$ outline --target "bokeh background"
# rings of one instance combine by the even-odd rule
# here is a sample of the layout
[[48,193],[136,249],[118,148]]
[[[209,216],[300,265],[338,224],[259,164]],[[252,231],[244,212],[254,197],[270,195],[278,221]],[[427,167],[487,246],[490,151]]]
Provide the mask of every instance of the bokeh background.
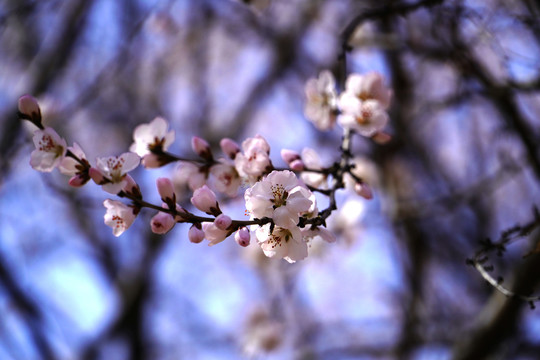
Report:
[[[536,224],[532,209],[540,204],[540,2],[531,0],[418,0],[414,1],[292,0],[241,1],[225,0],[0,0],[0,359],[539,359],[540,350],[540,313],[523,302],[503,296],[466,263],[488,238],[495,240],[515,224]],[[240,141],[260,133],[270,142],[272,162],[281,167],[280,149],[316,148],[327,166],[339,156],[340,129],[321,134],[303,117],[305,81],[327,68],[334,72],[341,88],[347,73],[381,71],[394,92],[388,131],[393,140],[384,146],[356,137],[353,144],[359,170],[374,189],[375,198],[368,202],[347,189],[338,193],[338,208],[328,225],[339,237],[335,244],[313,243],[308,259],[294,264],[264,257],[256,243],[242,249],[231,239],[212,247],[187,241],[188,225],[179,224],[165,236],[152,235],[148,222],[154,213],[145,209],[130,229],[117,239],[103,222],[105,193],[91,182],[82,189],[71,189],[61,173],[41,174],[29,168],[32,129],[16,118],[17,98],[26,93],[39,98],[45,121],[69,141],[81,144],[91,162],[95,157],[121,154],[129,148],[135,126],[163,115],[177,133],[171,152],[191,156],[190,139],[195,135],[206,138],[217,150],[220,138],[229,137]],[[523,258],[540,240],[537,230],[513,243],[501,259],[491,258],[495,277],[504,276],[504,286],[533,294],[540,280],[540,262],[536,254]],[[147,199],[159,204],[154,179],[174,174],[174,164],[158,170],[138,169],[133,173]],[[242,197],[225,205],[226,211],[239,219],[245,218]],[[188,191],[179,194],[182,204],[189,207]]]

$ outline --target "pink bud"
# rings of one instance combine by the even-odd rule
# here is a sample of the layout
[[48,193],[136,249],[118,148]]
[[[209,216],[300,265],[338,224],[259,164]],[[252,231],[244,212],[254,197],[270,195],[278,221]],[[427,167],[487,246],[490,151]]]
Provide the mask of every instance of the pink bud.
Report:
[[219,214],[214,221],[215,226],[219,229],[223,230],[227,230],[232,223],[232,219],[228,216],[224,214]]
[[215,193],[206,185],[203,186],[195,190],[192,198],[191,199],[192,204],[198,209],[208,214],[218,216],[221,212],[218,205]]
[[153,233],[160,234],[164,234],[171,230],[174,226],[176,222],[172,215],[164,212],[160,212],[154,216],[151,220],[151,229]]
[[92,167],[89,170],[89,175],[92,180],[98,185],[102,185],[107,183],[108,182],[109,182],[104,176],[101,171],[98,168]]
[[78,174],[74,176],[70,178],[70,179],[68,182],[69,185],[73,187],[80,187],[84,185],[89,179],[88,175],[86,174]]
[[124,178],[124,181],[126,181],[126,185],[122,189],[125,193],[130,194],[137,196],[141,194],[138,184],[135,181],[128,173]]
[[234,237],[236,242],[241,246],[243,247],[247,247],[250,243],[250,236],[249,231],[247,227],[242,227],[236,232]]
[[159,177],[156,181],[157,188],[162,200],[166,203],[170,202],[175,203],[176,201],[176,197],[174,192],[174,188],[172,182],[169,178],[163,177]]
[[290,169],[294,171],[303,171],[305,167],[304,162],[300,159],[296,159],[298,160],[294,160],[290,163],[289,164]]
[[199,243],[203,241],[205,236],[205,235],[204,231],[200,228],[199,229],[200,225],[194,224],[189,228],[188,235],[189,240],[193,243]]
[[141,164],[146,168],[158,168],[166,164],[166,162],[161,161],[159,156],[155,154],[151,153],[152,154],[147,154],[142,157]]
[[237,153],[240,152],[240,148],[238,144],[233,140],[229,138],[223,138],[220,142],[220,146],[222,150],[229,158],[233,159],[235,158]]
[[293,161],[301,159],[301,157],[299,153],[293,150],[287,149],[282,149],[281,152],[281,156],[284,161],[288,164],[290,165]]
[[388,134],[383,132],[379,132],[372,136],[372,140],[373,140],[377,143],[383,145],[387,143],[391,140],[391,135]]
[[24,115],[30,120],[38,127],[42,128],[41,119],[41,113],[39,105],[37,101],[33,96],[29,95],[24,95],[19,98],[18,103],[18,108],[20,113]]
[[193,135],[191,143],[193,151],[203,158],[206,159],[211,159],[213,158],[210,146],[208,142],[201,138]]
[[355,192],[362,197],[368,200],[372,199],[373,198],[373,194],[371,188],[368,184],[362,183],[364,184],[356,183],[354,187]]

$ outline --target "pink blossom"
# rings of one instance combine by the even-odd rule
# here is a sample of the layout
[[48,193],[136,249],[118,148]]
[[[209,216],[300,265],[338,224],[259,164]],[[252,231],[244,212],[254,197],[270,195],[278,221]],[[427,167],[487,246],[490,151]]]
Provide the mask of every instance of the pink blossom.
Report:
[[270,224],[266,224],[256,229],[256,237],[265,255],[269,257],[277,256],[286,260],[291,263],[306,258],[308,254],[307,245],[306,241],[304,241],[301,231],[298,227],[288,229],[277,226],[274,226],[273,230],[270,234]]
[[250,213],[251,219],[267,217],[272,218],[276,225],[285,228],[295,228],[302,213],[309,211],[314,202],[310,199],[311,192],[301,186],[295,174],[290,171],[286,170],[284,171],[273,171],[266,177],[262,180],[256,183],[245,192],[246,209]]
[[128,172],[134,169],[139,165],[140,159],[135,153],[127,152],[119,156],[106,157],[97,159],[96,163],[97,167],[106,179],[106,183],[102,185],[103,190],[112,194],[117,194],[128,184],[128,180],[125,179],[127,172]]
[[136,217],[135,210],[131,207],[124,204],[122,202],[108,199],[106,199],[103,204],[107,210],[104,217],[104,221],[106,225],[111,227],[113,231],[113,235],[118,237],[126,230],[131,226]]
[[270,146],[262,136],[256,135],[255,137],[246,139],[242,144],[243,153],[238,153],[235,158],[235,165],[240,176],[246,179],[251,183],[255,183],[265,172],[272,168],[272,165],[269,156],[270,150]]
[[220,159],[219,163],[211,166],[210,171],[213,177],[212,180],[212,185],[218,192],[227,194],[228,196],[233,197],[237,195],[240,186],[242,182],[240,177],[235,167],[224,159]]
[[301,157],[299,153],[293,150],[287,149],[282,149],[280,153],[281,156],[284,161],[288,164],[289,164],[293,161],[301,159]]
[[50,172],[59,165],[65,155],[67,147],[66,141],[58,135],[54,129],[47,127],[42,130],[36,130],[33,137],[33,141],[36,148],[31,154],[30,164],[35,170],[43,172]]
[[337,96],[335,88],[335,81],[331,72],[327,71],[322,71],[317,79],[313,78],[308,80],[305,87],[305,92],[307,100],[304,111],[305,117],[313,123],[318,130],[325,131],[332,129],[335,124],[336,118],[337,100]]
[[151,229],[153,233],[160,234],[164,234],[168,232],[173,228],[176,223],[174,217],[170,214],[163,212],[158,212],[151,220]]
[[200,188],[194,191],[193,195],[191,199],[191,203],[198,209],[206,213],[213,215],[218,215],[222,212],[219,209],[219,207],[215,193],[206,185],[205,185]]
[[149,123],[138,125],[135,129],[133,134],[134,142],[130,147],[130,151],[135,153],[141,157],[152,153],[152,151],[166,151],[170,145],[174,142],[175,134],[173,130],[168,131],[169,126],[166,120],[161,117],[157,117]]

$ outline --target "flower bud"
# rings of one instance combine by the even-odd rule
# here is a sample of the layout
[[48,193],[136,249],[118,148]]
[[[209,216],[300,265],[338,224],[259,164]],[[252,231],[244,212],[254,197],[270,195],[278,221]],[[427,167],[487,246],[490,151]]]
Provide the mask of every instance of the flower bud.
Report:
[[354,188],[355,192],[362,197],[370,201],[373,197],[373,193],[370,186],[367,184],[355,183]]
[[290,165],[293,161],[302,159],[299,153],[293,150],[287,149],[282,149],[281,152],[281,156],[284,161],[288,164]]
[[219,214],[214,221],[215,226],[219,229],[223,230],[227,230],[232,223],[232,219],[228,216],[224,214]]
[[18,109],[23,118],[29,120],[33,123],[40,128],[44,128],[41,122],[41,113],[39,105],[37,101],[33,96],[29,95],[24,95],[19,98],[18,103]]
[[201,138],[193,135],[191,143],[193,151],[203,158],[207,160],[209,160],[213,159],[213,158],[210,146],[208,142]]
[[172,207],[174,210],[176,201],[176,196],[174,192],[174,187],[171,180],[165,177],[161,177],[156,180],[156,185],[159,193],[163,202],[167,203],[168,206],[173,205]]
[[381,145],[387,144],[391,139],[391,136],[388,134],[384,132],[378,132],[372,136],[372,140]]
[[290,169],[294,171],[303,171],[305,167],[304,162],[300,159],[296,159],[298,160],[294,160],[291,162],[289,164]]
[[233,140],[229,138],[223,138],[220,142],[220,146],[224,154],[226,154],[229,158],[233,159],[235,158],[237,153],[240,152],[240,148],[238,144]]
[[174,226],[176,222],[172,215],[164,212],[160,212],[154,216],[151,220],[151,229],[153,233],[160,234],[164,234],[170,231]]
[[203,241],[205,236],[205,235],[204,231],[200,228],[200,224],[193,224],[190,228],[188,232],[188,237],[191,243],[199,243]]
[[108,182],[108,181],[100,170],[94,167],[91,167],[89,170],[89,175],[92,180],[98,185],[102,185]]
[[250,235],[249,231],[247,227],[242,227],[236,232],[234,237],[236,242],[241,246],[243,247],[247,247],[250,243]]
[[203,186],[195,190],[192,198],[191,199],[191,203],[198,209],[208,214],[216,216],[220,214],[221,212],[218,205],[215,193],[206,185]]
[[89,177],[87,173],[80,173],[82,174],[78,174],[70,178],[70,179],[68,182],[69,185],[73,187],[80,187],[87,183],[89,179]]
[[124,181],[126,181],[126,183],[122,190],[123,191],[128,194],[132,195],[138,198],[142,198],[142,195],[140,189],[138,185],[132,177],[128,174],[124,177]]

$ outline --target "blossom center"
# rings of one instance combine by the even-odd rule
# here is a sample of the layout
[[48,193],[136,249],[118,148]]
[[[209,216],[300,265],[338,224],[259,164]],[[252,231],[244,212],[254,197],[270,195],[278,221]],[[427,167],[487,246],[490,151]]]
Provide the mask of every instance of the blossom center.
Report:
[[281,247],[283,244],[283,242],[288,243],[291,238],[292,238],[292,234],[289,230],[282,228],[273,231],[268,238],[267,243],[270,244],[271,248],[274,249],[277,247]]
[[61,155],[63,151],[62,147],[55,143],[54,139],[49,135],[43,135],[39,143],[39,147],[38,150],[41,151],[46,152],[50,152],[54,153],[57,157]]
[[368,124],[373,114],[371,110],[372,109],[364,108],[363,108],[360,113],[360,116],[357,116],[356,119],[357,123],[363,125]]
[[281,206],[285,206],[287,201],[288,196],[288,192],[287,192],[282,184],[276,184],[271,186],[272,196],[273,194],[273,199],[269,199],[274,204],[273,207],[275,209]]

